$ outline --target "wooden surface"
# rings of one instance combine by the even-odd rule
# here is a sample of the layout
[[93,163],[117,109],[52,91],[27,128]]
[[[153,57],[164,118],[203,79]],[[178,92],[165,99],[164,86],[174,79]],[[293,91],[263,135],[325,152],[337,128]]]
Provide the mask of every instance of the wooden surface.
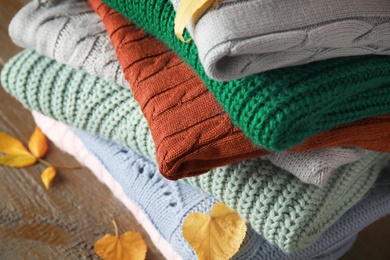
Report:
[[[44,169],[43,165],[38,164],[27,168],[17,169],[0,166],[0,260],[39,259],[100,259],[94,254],[93,246],[96,241],[107,233],[114,234],[113,219],[117,222],[120,234],[127,231],[139,231],[148,245],[147,260],[164,259],[160,252],[154,247],[146,233],[123,204],[116,199],[105,185],[99,182],[90,171],[85,168],[78,170],[58,170],[59,177],[48,191],[44,188],[40,180],[40,174]],[[30,113],[0,87],[0,130],[8,133],[26,142],[34,129],[35,125]],[[5,61],[21,50],[12,44],[7,34],[7,28],[10,20],[17,10],[21,8],[23,1],[0,0],[0,70]],[[55,165],[79,165],[73,157],[59,150],[50,142],[49,152],[45,159]]]
[[[147,259],[155,260],[164,258],[152,244],[146,233],[138,224],[131,214],[111,193],[106,186],[102,184],[85,168],[78,170],[59,170],[59,175],[50,190],[45,190],[41,183],[39,176],[44,168],[41,164],[22,169],[0,167],[0,260],[37,259],[98,259],[93,250],[94,242],[108,232],[113,234],[115,230],[110,220],[115,219],[118,224],[120,233],[131,230],[139,231],[147,243],[148,247]],[[378,221],[361,232],[353,248],[341,259],[346,260],[353,260],[390,259],[390,216]],[[34,122],[29,112],[0,88],[0,130],[8,133],[26,142],[34,129]],[[0,0],[0,69],[9,58],[20,50],[10,40],[7,33],[9,21],[26,0]],[[46,159],[54,165],[80,165],[72,157],[58,150],[50,143],[49,151]]]

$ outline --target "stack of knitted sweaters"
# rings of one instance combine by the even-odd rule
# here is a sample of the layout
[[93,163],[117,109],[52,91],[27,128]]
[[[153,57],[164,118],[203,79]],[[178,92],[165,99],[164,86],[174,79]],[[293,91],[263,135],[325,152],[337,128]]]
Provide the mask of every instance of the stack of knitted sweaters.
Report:
[[248,230],[245,240],[234,259],[337,259],[351,247],[358,232],[366,226],[390,212],[390,178],[384,169],[390,158],[390,58],[390,6],[387,0],[316,1],[308,0],[274,1],[254,0],[224,0],[206,11],[199,20],[188,23],[185,37],[194,39],[189,43],[179,42],[174,33],[174,19],[180,0],[32,0],[14,17],[9,28],[10,36],[16,44],[26,49],[8,61],[1,74],[1,84],[26,107],[32,111],[37,123],[52,141],[88,166],[118,197],[135,215],[167,259],[196,259],[196,255],[181,235],[181,226],[185,217],[193,211],[206,212],[206,206],[199,187],[208,192],[207,199],[211,204],[220,200],[236,211],[247,221]]

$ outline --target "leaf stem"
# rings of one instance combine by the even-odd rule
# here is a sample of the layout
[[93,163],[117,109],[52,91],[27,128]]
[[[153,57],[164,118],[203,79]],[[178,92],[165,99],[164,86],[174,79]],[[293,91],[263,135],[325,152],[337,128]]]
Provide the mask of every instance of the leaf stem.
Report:
[[211,215],[211,213],[208,203],[206,199],[206,197],[201,187],[200,190],[200,191],[203,196],[205,202],[206,208],[208,212],[209,215]]
[[54,168],[63,169],[80,169],[83,167],[81,166],[53,166]]
[[116,237],[118,237],[118,228],[116,223],[115,220],[112,220],[113,226],[114,224],[115,232]]
[[47,166],[52,166],[50,163],[43,159],[39,158],[38,159],[37,157],[38,161]]
[[47,161],[43,159],[39,158],[37,158],[38,161],[45,165],[50,167],[51,166],[58,169],[79,169],[83,167],[81,166],[56,166],[52,165]]

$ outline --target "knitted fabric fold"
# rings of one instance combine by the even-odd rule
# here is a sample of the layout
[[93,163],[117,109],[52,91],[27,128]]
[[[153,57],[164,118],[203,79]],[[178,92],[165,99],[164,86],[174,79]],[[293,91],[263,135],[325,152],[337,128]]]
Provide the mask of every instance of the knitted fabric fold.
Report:
[[241,163],[215,169],[211,172],[195,178],[186,178],[185,181],[210,193],[236,211],[261,235],[272,244],[276,245],[286,252],[292,252],[310,245],[320,237],[322,233],[330,227],[347,210],[357,202],[372,185],[381,169],[389,158],[387,154],[371,154],[356,162],[339,167],[332,175],[328,182],[322,189],[311,185],[305,184],[268,162],[257,159],[247,160]]
[[[194,201],[198,201],[198,205],[193,207],[202,212],[207,212],[206,206],[203,202],[198,190],[179,182],[172,182],[165,180],[153,172],[158,170],[146,160],[129,150],[81,131],[75,131],[77,137],[64,125],[37,113],[33,113],[36,123],[49,138],[58,146],[74,156],[82,163],[88,166],[108,187],[112,187],[113,192],[123,201],[127,198],[137,204],[145,214],[155,228],[172,246],[185,259],[196,259],[193,252],[184,241],[181,235],[172,235],[169,231],[176,233],[181,233],[180,228],[173,229],[164,227],[180,226],[187,212],[186,210],[179,210],[176,215],[171,213],[172,207],[167,206],[168,210],[157,210],[172,200],[182,202],[175,205],[175,210],[184,205],[193,205]],[[327,259],[331,260],[338,259],[345,250],[341,244],[349,243],[356,233],[376,220],[390,213],[390,180],[389,169],[386,169],[387,173],[383,173],[364,198],[349,210],[316,241],[312,246],[288,255],[283,254],[281,250],[269,245],[261,236],[255,235],[249,226],[244,244],[234,259]],[[179,186],[181,193],[173,192],[168,195],[160,195],[160,193],[170,190],[176,191]],[[161,240],[152,235],[152,240],[161,244]],[[207,196],[209,203],[216,202],[212,197]],[[176,259],[172,253],[166,259]],[[165,244],[162,253],[170,246]],[[159,183],[159,187],[155,187],[154,183]],[[151,180],[144,180],[151,176]],[[85,151],[87,147],[91,152]],[[179,195],[178,199],[172,197]],[[162,228],[158,225],[164,223]],[[153,205],[158,205],[156,210]],[[140,220],[145,223],[145,218]],[[102,168],[106,168],[109,172]]]
[[[100,1],[90,1],[95,10],[101,15],[125,71],[124,75],[131,84],[134,97],[140,105],[143,113],[147,120],[156,148],[156,159],[161,173],[168,178],[175,179],[202,173],[213,168],[264,154],[237,128],[233,126],[230,119],[195,73],[161,42],[145,33],[125,18],[110,9]],[[54,0],[43,2],[35,0],[23,7],[12,20],[9,30],[12,38],[18,45],[33,49],[42,54],[79,70],[79,68],[109,81],[115,80],[117,84],[127,87],[123,82],[123,76],[113,48],[109,43],[108,36],[103,25],[97,15],[89,11],[93,10],[88,3],[75,0],[59,1]],[[314,169],[309,173],[298,168],[292,168],[292,173],[305,182],[323,186],[331,170]],[[344,149],[343,158],[347,164],[357,157],[352,151],[348,157]],[[105,69],[101,64],[108,64],[118,72],[114,78],[110,78],[112,71]],[[80,55],[86,46],[96,45],[88,56]],[[294,158],[295,165],[303,164],[297,155],[287,153],[288,159]],[[275,162],[285,166],[280,154]],[[316,149],[308,144],[300,150]],[[315,151],[317,160],[321,161],[321,152]],[[77,29],[80,23],[86,26],[81,30]],[[372,142],[364,142],[372,148]],[[71,50],[63,46],[73,46]],[[326,148],[323,152],[329,156]],[[318,140],[314,144],[321,145]],[[353,145],[352,141],[347,145]]]
[[[347,1],[331,0],[326,1],[298,0],[287,1],[279,0],[268,1],[262,0],[229,0],[219,2],[215,8],[209,8],[200,18],[196,24],[190,22],[187,27],[198,50],[200,60],[207,75],[214,79],[227,81],[263,71],[337,57],[374,54],[390,55],[390,2],[386,0],[351,0]],[[176,11],[181,0],[171,0]]]
[[208,78],[198,58],[198,53],[194,43],[181,43],[173,33],[175,12],[169,0],[147,0],[143,1],[127,0],[104,0],[107,4],[124,15],[136,24],[163,41],[189,64],[200,77],[229,115],[234,123],[251,139],[257,144],[268,150],[280,151],[294,146],[314,135],[325,131],[344,123],[348,123],[371,116],[385,114],[390,112],[390,101],[387,97],[390,93],[390,56],[371,56],[351,57],[334,59],[298,66],[269,71],[228,82],[218,82]]
[[[2,83],[5,89],[13,95],[26,107],[40,112],[65,123],[114,141],[128,147],[156,162],[155,146],[146,121],[141,112],[139,107],[130,90],[118,86],[114,84],[110,84],[99,78],[94,77],[82,71],[74,70],[30,50],[26,50],[7,62],[2,72]],[[388,141],[390,137],[390,118],[370,118],[372,122],[368,124],[345,126],[331,131],[320,138],[314,137],[308,140],[309,142],[295,148],[294,149],[303,151],[320,147],[343,145],[367,145],[369,149],[371,145],[377,145],[376,148],[389,149]],[[176,168],[171,168],[164,172],[166,162],[157,161],[161,172],[166,178],[175,179],[204,173],[213,168],[201,161],[202,155],[198,150],[194,150],[195,157],[187,153],[176,154]],[[247,151],[238,149],[239,144],[228,153],[236,154],[238,158]],[[309,181],[306,175],[307,171],[297,172],[297,176],[305,181],[315,182],[320,180]],[[223,158],[216,147],[212,158]],[[214,165],[229,163],[229,161],[215,161]],[[290,154],[299,161],[300,155]],[[318,172],[312,170],[311,175],[318,176]],[[355,131],[355,135],[351,136],[351,131]],[[316,151],[310,154],[317,154],[320,152]],[[321,160],[319,155],[316,159]]]
[[1,83],[3,88],[20,101],[26,108],[34,110],[64,123],[114,141],[130,148],[155,162],[155,147],[146,120],[142,114],[139,107],[130,90],[115,84],[110,84],[100,78],[92,76],[83,71],[74,69],[39,54],[32,50],[25,50],[12,58],[5,64],[1,74]]
[[[327,183],[322,189],[301,182],[292,175],[269,162],[259,159],[246,160],[229,166],[213,169],[208,173],[194,179],[187,177],[187,181],[206,190],[235,210],[260,234],[264,235],[265,239],[278,246],[288,253],[310,245],[349,208],[357,202],[372,185],[382,165],[382,158],[387,156],[372,152],[367,156],[356,162],[337,169]],[[50,116],[64,122],[69,122],[82,129],[89,129],[90,133],[99,132],[108,139],[115,133],[116,137],[126,141],[130,147],[135,147],[139,153],[147,155],[153,160],[153,144],[145,120],[134,101],[132,109],[138,111],[138,117],[130,116],[122,110],[112,110],[116,107],[130,107],[125,102],[131,95],[129,89],[127,96],[119,91],[108,91],[104,81],[55,62],[32,51],[25,51],[9,61],[2,70],[2,84],[15,94],[21,102],[39,110],[43,110]],[[76,92],[72,85],[80,86]],[[30,69],[19,71],[23,66]],[[116,90],[126,90],[118,86]]]
[[[62,124],[39,114],[33,113],[36,123],[49,138],[58,146],[92,169],[93,173],[110,188],[117,197],[127,205],[135,203],[146,216],[139,219],[151,237],[153,242],[161,246],[162,252],[168,259],[176,259],[180,258],[169,250],[170,246],[179,253],[183,259],[196,259],[195,255],[181,235],[181,226],[186,215],[193,210],[201,212],[207,212],[206,206],[198,190],[181,182],[171,182],[164,179],[155,173],[156,167],[140,156],[129,150],[99,138],[80,131],[75,131],[77,138],[68,128]],[[390,213],[390,185],[389,174],[382,174],[382,176],[374,185],[363,199],[347,212],[333,225],[311,246],[292,254],[286,255],[279,249],[270,245],[261,236],[253,234],[253,230],[249,228],[243,245],[234,259],[261,259],[265,260],[272,259],[327,259],[331,260],[338,259],[347,249],[349,244],[353,241],[355,234],[368,225],[383,216]],[[215,198],[207,196],[209,202],[214,204]],[[167,206],[168,203],[180,201],[174,205]],[[170,194],[161,195],[167,191],[171,191]],[[157,236],[156,232],[161,234],[162,239]],[[137,210],[135,216],[140,214]],[[178,228],[170,228],[175,225]],[[171,244],[166,245],[165,241]]]
[[[124,17],[112,10],[100,0],[89,0],[93,8],[101,17],[117,53],[118,58],[124,69],[124,75],[130,83],[133,94],[148,121],[156,146],[157,161],[161,164],[169,165],[173,153],[178,157],[182,157],[182,161],[191,159],[189,155],[185,157],[181,155],[183,150],[187,153],[193,152],[196,156],[197,164],[191,168],[199,167],[199,160],[216,160],[215,156],[224,157],[224,164],[228,164],[227,153],[232,153],[237,160],[230,159],[230,164],[239,161],[238,151],[247,153],[245,159],[263,154],[257,152],[248,139],[238,129],[233,127],[229,118],[194,72],[161,42],[147,34]],[[333,170],[341,165],[358,160],[365,154],[364,149],[350,148],[337,148],[323,149],[297,154],[286,152],[274,154],[267,156],[274,164],[298,176],[302,181],[320,186],[324,185]],[[252,148],[254,153],[247,154]],[[163,172],[168,173],[164,168]],[[206,138],[203,133],[207,133]]]
[[369,153],[365,150],[354,147],[337,147],[335,148],[319,149],[311,151],[295,153],[284,152],[274,153],[265,156],[264,158],[269,160],[275,165],[295,175],[303,182],[313,184],[322,188],[327,182],[334,170],[343,165],[358,160]]
[[20,47],[33,49],[39,53],[63,63],[71,66],[76,69],[81,69],[93,75],[101,77],[107,81],[112,83],[116,83],[127,88],[129,87],[123,75],[123,71],[116,58],[114,49],[112,47],[101,19],[96,15],[90,6],[87,1],[73,0],[32,0],[24,6],[13,18],[9,26],[9,34],[13,42]]

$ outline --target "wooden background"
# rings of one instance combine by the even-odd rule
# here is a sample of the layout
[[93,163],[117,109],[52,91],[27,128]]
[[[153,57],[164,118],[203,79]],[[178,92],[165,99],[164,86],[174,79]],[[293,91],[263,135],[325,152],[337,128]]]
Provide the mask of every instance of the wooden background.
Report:
[[[147,259],[154,260],[163,258],[159,251],[154,247],[146,233],[129,212],[111,193],[106,186],[101,183],[85,168],[78,170],[59,170],[59,175],[50,190],[46,190],[41,184],[40,175],[44,167],[38,164],[27,168],[16,169],[0,166],[0,260],[37,259],[98,259],[93,250],[93,246],[97,239],[108,233],[114,234],[114,228],[111,222],[114,218],[118,225],[120,233],[132,230],[140,232],[147,243],[148,247]],[[361,232],[357,241],[351,251],[344,256],[342,260],[385,259],[390,259],[390,216],[378,221]],[[30,113],[0,87],[0,130],[8,133],[26,142],[34,129],[34,122]],[[21,50],[11,42],[7,33],[8,24],[13,16],[28,0],[0,0],[0,71],[6,61],[16,53]],[[51,142],[49,152],[45,158],[54,165],[79,165],[75,159],[57,149]]]

